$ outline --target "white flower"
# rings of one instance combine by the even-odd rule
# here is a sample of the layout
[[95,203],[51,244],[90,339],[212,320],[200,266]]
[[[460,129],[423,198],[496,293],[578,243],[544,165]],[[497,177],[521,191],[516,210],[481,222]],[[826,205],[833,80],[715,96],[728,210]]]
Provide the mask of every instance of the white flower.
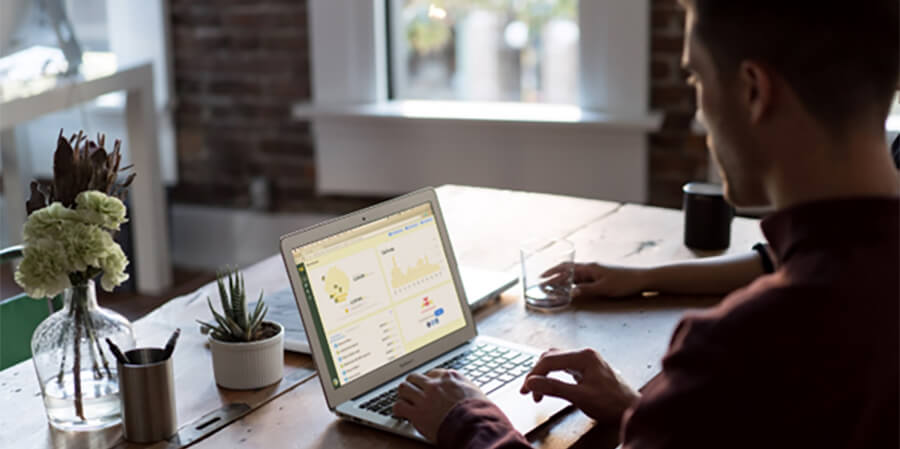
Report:
[[104,290],[111,291],[117,286],[129,279],[129,275],[123,272],[129,261],[117,243],[107,256],[100,261],[100,266],[103,270],[103,275],[101,279],[101,285]]
[[37,299],[55,296],[71,286],[67,268],[64,261],[58,258],[58,250],[52,246],[45,247],[33,245],[24,247],[24,257],[15,274],[15,281],[21,286],[29,297]]
[[80,217],[89,223],[95,224],[111,230],[119,230],[121,224],[126,222],[126,209],[124,204],[118,198],[107,195],[99,191],[92,190],[79,193],[75,199],[76,205],[76,211]]
[[50,205],[41,209],[35,211],[29,216],[27,221],[23,230],[23,235],[26,246],[30,243],[38,240],[47,236],[53,236],[62,231],[62,228],[70,223],[80,221],[78,213],[65,207],[60,202],[55,202]]
[[115,242],[108,230],[118,229],[125,220],[125,209],[120,200],[95,191],[80,193],[76,200],[79,209],[71,210],[56,202],[31,214],[26,222],[23,233],[25,242],[24,257],[15,274],[15,280],[32,299],[55,296],[71,285],[69,275],[74,274],[102,271],[101,286],[109,292],[129,278],[124,272],[128,261],[120,246]]

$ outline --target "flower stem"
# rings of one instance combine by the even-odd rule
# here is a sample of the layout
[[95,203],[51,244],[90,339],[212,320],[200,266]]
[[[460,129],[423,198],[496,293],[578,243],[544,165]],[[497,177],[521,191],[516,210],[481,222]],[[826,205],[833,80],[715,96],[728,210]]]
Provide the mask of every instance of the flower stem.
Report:
[[[68,334],[68,325],[75,320],[72,317],[74,314],[75,309],[70,306],[69,312],[70,318],[68,321],[64,322],[62,331],[59,334],[59,338],[57,346],[61,347],[63,346],[62,341]],[[62,387],[64,378],[65,367],[67,356],[67,351],[62,351],[62,357],[60,362],[59,371],[57,377],[57,383]]]
[[81,358],[80,344],[82,328],[80,324],[81,318],[81,308],[74,303],[78,300],[78,287],[74,287],[77,289],[72,293],[77,296],[73,300],[73,306],[75,309],[75,330],[74,361],[73,371],[74,379],[74,402],[76,415],[86,421],[83,408],[83,403],[80,372]]
[[90,317],[86,314],[83,318],[84,322],[80,324],[84,326],[88,339],[88,347],[89,353],[92,363],[92,370],[94,375],[94,379],[97,380],[102,379],[103,373],[97,360],[97,355],[95,351],[95,346],[96,340],[90,322]]
[[[92,345],[92,350],[95,346],[97,353],[98,351],[106,375],[111,379],[112,376],[108,361],[104,353],[100,342],[96,335],[96,331],[94,328],[93,322],[89,315],[85,321],[87,331]],[[101,379],[103,375],[96,363],[96,359],[94,359],[95,379]],[[92,351],[92,357],[94,356],[94,352]]]

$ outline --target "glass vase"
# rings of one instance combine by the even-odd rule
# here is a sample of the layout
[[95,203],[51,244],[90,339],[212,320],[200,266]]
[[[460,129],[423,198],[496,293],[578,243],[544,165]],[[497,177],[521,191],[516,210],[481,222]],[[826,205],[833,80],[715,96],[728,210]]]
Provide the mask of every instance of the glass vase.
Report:
[[31,343],[32,357],[41,388],[48,420],[52,426],[62,430],[94,430],[118,424],[121,420],[117,368],[116,360],[109,349],[105,339],[110,339],[124,352],[135,347],[135,342],[131,325],[127,319],[115,312],[98,306],[94,281],[90,280],[85,283],[73,286],[64,291],[64,307],[40,323],[33,334]]

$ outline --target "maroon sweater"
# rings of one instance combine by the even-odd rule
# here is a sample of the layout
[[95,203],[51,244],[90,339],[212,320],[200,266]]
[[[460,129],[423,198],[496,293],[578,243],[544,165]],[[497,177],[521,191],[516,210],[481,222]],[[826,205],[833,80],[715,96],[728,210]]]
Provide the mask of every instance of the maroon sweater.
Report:
[[[762,228],[779,260],[779,270],[726,297],[716,308],[687,314],[675,331],[660,374],[644,388],[642,398],[623,415],[622,434],[625,449],[664,448],[758,448],[763,447],[818,448],[900,448],[900,254],[900,198],[866,198],[811,203],[780,211],[763,220]],[[440,447],[467,448],[509,448],[528,447],[527,441],[514,431],[498,409],[485,401],[466,401],[453,408],[442,425],[437,439]]]

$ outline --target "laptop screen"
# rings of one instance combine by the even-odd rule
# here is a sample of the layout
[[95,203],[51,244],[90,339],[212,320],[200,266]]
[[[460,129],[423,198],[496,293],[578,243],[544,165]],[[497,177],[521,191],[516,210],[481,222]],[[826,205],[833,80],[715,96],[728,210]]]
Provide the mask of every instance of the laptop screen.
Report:
[[425,346],[465,326],[465,319],[430,202],[400,212],[292,250],[292,255],[311,311],[333,386],[339,388],[402,356]]

